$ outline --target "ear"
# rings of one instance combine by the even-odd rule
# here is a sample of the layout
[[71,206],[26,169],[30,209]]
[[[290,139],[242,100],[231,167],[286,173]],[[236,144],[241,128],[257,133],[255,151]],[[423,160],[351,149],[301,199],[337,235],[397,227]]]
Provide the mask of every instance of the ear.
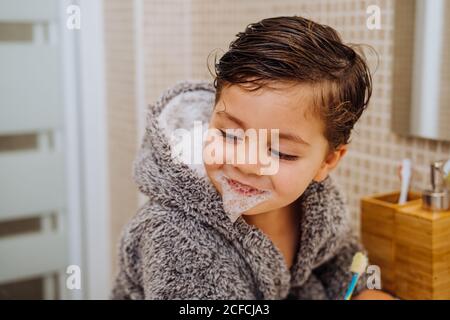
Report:
[[343,144],[345,145],[340,145],[336,150],[329,153],[326,157],[316,175],[313,180],[320,182],[325,179],[332,170],[337,166],[339,162],[346,153],[348,149],[348,144]]

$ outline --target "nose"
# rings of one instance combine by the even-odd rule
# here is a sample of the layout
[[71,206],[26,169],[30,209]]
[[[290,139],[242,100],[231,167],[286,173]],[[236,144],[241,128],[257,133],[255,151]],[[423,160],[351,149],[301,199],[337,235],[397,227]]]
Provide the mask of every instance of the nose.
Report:
[[246,136],[245,142],[234,146],[234,158],[232,164],[233,166],[244,174],[251,176],[259,176],[261,171],[261,165],[259,157],[258,142],[253,140]]
[[260,168],[258,164],[235,164],[234,167],[244,174],[250,176],[259,176],[260,174]]

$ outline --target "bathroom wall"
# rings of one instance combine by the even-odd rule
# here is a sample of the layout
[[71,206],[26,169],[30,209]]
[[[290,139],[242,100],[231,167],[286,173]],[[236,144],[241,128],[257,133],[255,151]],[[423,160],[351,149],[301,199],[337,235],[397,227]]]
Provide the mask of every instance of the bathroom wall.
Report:
[[132,171],[131,165],[134,158],[137,145],[138,130],[135,103],[136,86],[135,75],[134,14],[132,1],[114,0],[108,0],[104,2],[105,53],[106,63],[105,62],[108,120],[108,138],[109,178],[111,237],[111,255],[114,268],[116,267],[117,255],[117,245],[122,227],[132,216],[136,212],[138,200],[137,186],[133,183],[131,175]]
[[[136,111],[141,118],[142,107],[136,104],[136,78],[141,85],[139,94],[146,103],[154,102],[164,89],[182,79],[212,79],[207,68],[207,55],[214,51],[225,50],[236,33],[244,29],[246,25],[266,17],[285,15],[301,15],[336,28],[341,34],[345,42],[369,44],[379,53],[379,64],[373,78],[374,90],[370,105],[355,128],[349,152],[336,170],[332,174],[346,195],[356,228],[359,226],[359,198],[365,195],[399,189],[399,179],[397,175],[397,167],[401,159],[407,157],[412,159],[414,168],[412,189],[419,190],[428,186],[428,165],[431,161],[443,158],[450,158],[450,143],[398,136],[390,131],[392,85],[394,21],[394,0],[365,1],[349,0],[334,1],[330,0],[311,1],[289,0],[282,1],[196,0],[140,0],[128,3],[108,0],[106,4],[106,23],[109,117],[111,175],[112,240],[117,239],[120,226],[132,214],[138,203],[135,189],[128,176],[137,145],[136,140],[141,128],[136,127],[142,120],[136,120]],[[366,26],[366,8],[370,5],[378,5],[381,10],[381,30],[369,30]],[[142,8],[135,13],[141,21],[137,29],[133,29],[132,4],[138,4]],[[368,55],[370,65],[374,71],[377,64],[376,55]],[[133,47],[133,37],[138,34],[138,45]],[[138,69],[137,77],[134,69],[136,65],[144,70]],[[133,59],[139,56],[138,63]]]

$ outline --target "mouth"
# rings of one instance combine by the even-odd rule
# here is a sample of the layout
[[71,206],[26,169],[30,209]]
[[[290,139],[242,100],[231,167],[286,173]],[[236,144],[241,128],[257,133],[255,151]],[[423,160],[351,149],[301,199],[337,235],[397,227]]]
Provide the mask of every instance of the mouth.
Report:
[[262,194],[266,192],[266,191],[258,189],[240,182],[227,177],[225,177],[226,180],[229,186],[236,192],[243,195],[250,196]]

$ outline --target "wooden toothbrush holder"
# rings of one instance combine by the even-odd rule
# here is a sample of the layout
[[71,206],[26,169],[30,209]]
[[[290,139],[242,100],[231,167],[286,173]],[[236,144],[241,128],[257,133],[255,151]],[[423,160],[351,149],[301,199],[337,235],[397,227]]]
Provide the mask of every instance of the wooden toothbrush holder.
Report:
[[363,243],[368,252],[370,264],[378,265],[381,269],[382,289],[389,292],[402,299],[450,299],[450,211],[440,212],[432,212],[422,209],[421,193],[410,191],[408,195],[406,204],[398,205],[399,192],[394,192],[378,194],[361,198],[361,234]]

